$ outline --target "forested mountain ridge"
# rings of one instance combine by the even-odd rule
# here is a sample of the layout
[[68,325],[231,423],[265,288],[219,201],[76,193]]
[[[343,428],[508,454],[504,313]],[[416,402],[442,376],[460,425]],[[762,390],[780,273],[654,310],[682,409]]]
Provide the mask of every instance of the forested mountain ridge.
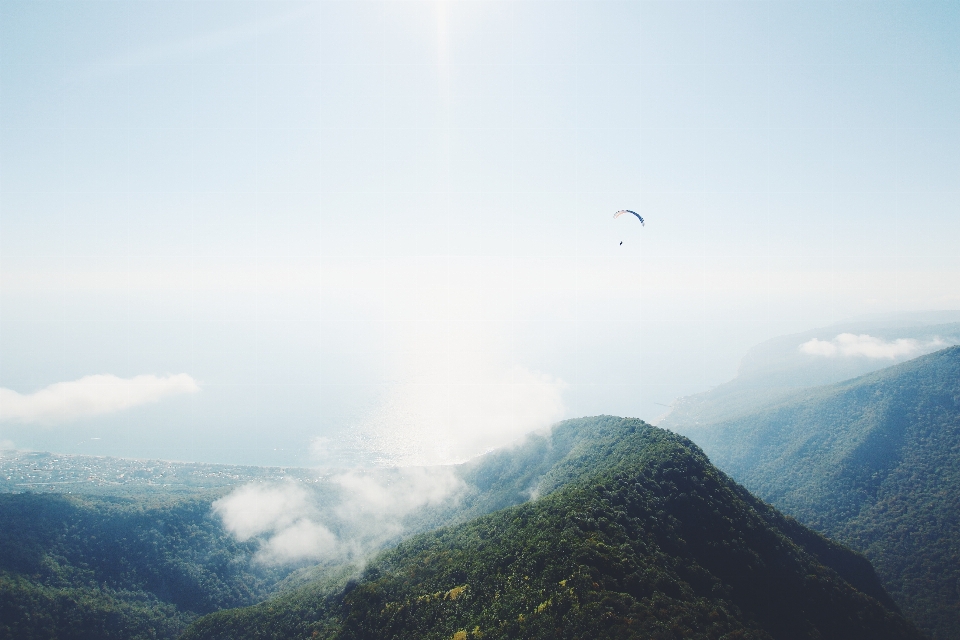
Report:
[[[175,638],[196,615],[261,601],[276,588],[299,584],[315,574],[328,575],[327,568],[306,569],[278,583],[297,566],[273,566],[254,561],[259,542],[253,538],[240,543],[225,530],[210,503],[234,488],[254,480],[269,485],[292,478],[305,482],[318,497],[320,509],[336,509],[338,486],[329,480],[333,472],[301,469],[246,468],[24,453],[4,457],[6,488],[20,493],[0,493],[0,639],[58,638]],[[463,485],[455,498],[414,511],[405,517],[403,531],[416,533],[520,503],[557,480],[551,470],[564,468],[568,457],[578,458],[585,437],[603,437],[602,429],[585,434],[562,426],[545,432],[531,434],[513,447],[487,454],[453,469]],[[87,489],[99,495],[51,493],[60,486]],[[383,482],[391,483],[391,470],[369,470]],[[84,483],[90,477],[103,481]]]
[[634,420],[604,416],[560,423],[556,428],[588,435],[548,471],[540,486],[554,486],[536,500],[412,538],[375,558],[357,579],[314,584],[254,607],[212,614],[197,621],[184,635],[184,640],[244,638],[638,638],[916,638],[920,635],[895,609],[864,558],[817,535],[765,505],[713,467],[699,449],[688,440]]
[[[239,542],[225,530],[210,504],[233,488],[252,481],[270,484],[292,479],[306,481],[328,509],[336,506],[336,484],[328,481],[332,472],[302,469],[256,468],[22,453],[4,458],[6,487],[19,493],[0,493],[0,640],[58,637],[62,639],[176,638],[196,615],[259,602],[280,586],[299,583],[318,571],[306,570],[280,583],[296,566],[273,566],[255,562],[258,540]],[[493,452],[454,469],[464,486],[455,499],[412,512],[404,522],[407,531],[420,532],[528,500],[550,469],[574,450],[580,443],[577,432],[561,429],[531,435],[510,449]],[[92,491],[98,495],[56,493],[51,490],[63,486]],[[103,481],[86,483],[88,476]]]
[[908,616],[935,639],[960,638],[960,347],[953,347],[845,382],[799,392],[773,407],[718,424],[677,429],[697,442],[718,466],[761,497],[810,526],[864,553],[872,562],[887,589]]
[[0,496],[0,638],[15,640],[34,638],[145,639],[176,637],[193,617],[223,608],[253,603],[265,597],[284,572],[251,566],[251,543],[239,543],[226,534],[210,513],[211,496],[149,501],[119,498],[23,493]]

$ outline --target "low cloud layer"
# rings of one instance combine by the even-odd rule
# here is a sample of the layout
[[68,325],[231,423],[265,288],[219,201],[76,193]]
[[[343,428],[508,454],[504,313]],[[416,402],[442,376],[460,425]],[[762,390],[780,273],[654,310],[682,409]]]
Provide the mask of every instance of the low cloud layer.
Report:
[[67,422],[80,418],[112,413],[145,404],[153,403],[167,397],[196,392],[201,389],[196,381],[186,373],[163,377],[148,375],[141,375],[130,378],[122,378],[112,375],[90,375],[74,381],[57,383],[30,394],[22,394],[12,390],[0,388],[0,420],[48,424]]
[[244,541],[261,534],[283,530],[303,518],[312,515],[314,510],[309,495],[305,489],[298,485],[292,483],[280,485],[268,485],[250,484],[242,486],[213,504],[214,511],[221,516],[225,528],[239,540]]
[[258,539],[260,544],[254,560],[266,564],[298,563],[308,561],[347,560],[361,557],[405,531],[405,518],[419,509],[455,500],[465,486],[450,467],[386,469],[373,472],[351,471],[327,478],[316,487],[308,488],[298,483],[249,484],[239,488],[213,504],[213,510],[221,519],[225,528],[240,541]]
[[[372,453],[376,463],[386,466],[423,466],[458,463],[513,442],[528,432],[548,426],[562,417],[565,409],[563,395],[566,385],[563,381],[538,372],[533,372],[518,366],[497,375],[464,383],[450,382],[412,382],[396,384],[382,404],[359,429],[358,448]],[[323,442],[318,439],[316,449],[322,448]]]
[[464,487],[463,482],[456,475],[452,467],[409,467],[382,471],[374,473],[356,470],[339,474],[332,479],[343,491],[344,499],[337,508],[337,516],[344,521],[354,523],[380,521],[378,528],[393,530],[398,533],[402,518],[421,507],[438,505],[448,500]]
[[938,337],[925,342],[910,338],[904,338],[888,341],[865,334],[842,333],[838,335],[832,340],[827,341],[814,338],[800,345],[799,348],[802,353],[813,356],[828,357],[862,357],[872,359],[886,359],[893,360],[910,358],[948,346],[948,342]]
[[290,526],[280,530],[264,541],[256,556],[257,560],[265,564],[276,564],[297,563],[306,560],[319,561],[336,554],[341,545],[334,534],[323,525],[306,518],[297,521]]
[[269,564],[277,564],[307,560],[319,560],[337,555],[339,545],[336,537],[328,528],[316,521],[319,511],[314,502],[313,497],[304,487],[293,483],[271,485],[249,484],[237,489],[213,504],[213,510],[221,519],[225,528],[242,542],[255,537],[261,538],[261,545],[256,557],[258,561]]

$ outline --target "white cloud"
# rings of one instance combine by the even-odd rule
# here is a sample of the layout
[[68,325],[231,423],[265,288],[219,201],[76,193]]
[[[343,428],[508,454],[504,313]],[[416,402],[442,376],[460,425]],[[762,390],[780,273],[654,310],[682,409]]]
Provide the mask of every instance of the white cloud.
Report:
[[260,543],[254,559],[265,564],[276,564],[361,557],[405,530],[404,518],[418,509],[456,499],[464,484],[450,467],[434,468],[382,469],[371,472],[351,471],[330,478],[331,490],[326,497],[339,493],[338,503],[321,509],[317,495],[302,485],[293,483],[244,485],[213,504],[213,511],[221,518],[224,528],[241,541],[258,538]]
[[335,555],[338,550],[338,541],[335,535],[324,526],[309,519],[304,518],[285,528],[265,541],[255,556],[256,560],[268,564],[279,564],[309,560],[318,560]]
[[213,511],[221,518],[224,528],[242,542],[255,537],[263,537],[254,559],[267,565],[320,559],[338,554],[338,542],[336,536],[325,526],[316,522],[318,511],[311,495],[302,485],[291,483],[265,485],[256,483],[244,485],[212,504]]
[[31,394],[22,394],[10,389],[0,388],[0,420],[10,420],[31,423],[55,423],[66,422],[79,418],[111,413],[144,404],[153,403],[166,397],[199,391],[200,387],[192,377],[186,374],[165,376],[141,375],[126,379],[111,375],[89,375],[74,381],[56,383]]
[[827,357],[864,357],[872,359],[887,359],[891,360],[909,358],[947,346],[947,342],[938,337],[925,342],[910,338],[904,338],[888,341],[865,334],[842,333],[838,335],[832,340],[826,341],[815,338],[804,343],[799,346],[800,351],[808,355]]
[[463,481],[457,477],[452,467],[442,466],[438,467],[412,467],[395,469],[387,473],[368,473],[361,471],[346,472],[335,477],[333,481],[344,490],[347,499],[338,507],[338,514],[351,521],[369,517],[397,520],[420,507],[440,504],[464,487]]
[[497,376],[486,376],[462,382],[410,382],[395,384],[385,400],[360,429],[360,447],[374,453],[378,463],[387,466],[423,466],[458,463],[489,451],[509,444],[528,432],[547,426],[561,418],[565,409],[563,394],[566,383],[547,375],[516,366]]
[[308,494],[304,488],[292,483],[281,485],[271,485],[249,484],[241,487],[213,503],[213,510],[222,518],[225,528],[241,541],[266,533],[279,531],[314,513]]

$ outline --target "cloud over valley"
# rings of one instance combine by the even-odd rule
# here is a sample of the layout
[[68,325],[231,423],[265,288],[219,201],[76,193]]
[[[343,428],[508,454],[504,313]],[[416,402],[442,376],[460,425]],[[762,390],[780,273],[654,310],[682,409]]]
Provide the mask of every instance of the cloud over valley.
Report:
[[348,471],[320,479],[313,485],[288,482],[244,485],[213,504],[213,511],[221,520],[225,529],[240,541],[259,539],[259,548],[253,559],[264,564],[281,564],[311,561],[342,561],[360,558],[406,530],[406,518],[420,509],[455,502],[466,486],[451,467],[431,467]]

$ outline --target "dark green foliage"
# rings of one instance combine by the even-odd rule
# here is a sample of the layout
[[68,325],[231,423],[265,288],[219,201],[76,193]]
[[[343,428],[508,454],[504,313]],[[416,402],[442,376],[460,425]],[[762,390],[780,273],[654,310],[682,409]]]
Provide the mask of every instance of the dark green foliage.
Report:
[[[248,564],[258,542],[237,543],[224,533],[210,511],[210,502],[222,492],[201,492],[179,483],[166,488],[152,482],[180,478],[192,483],[242,481],[276,474],[278,470],[241,469],[199,465],[97,459],[99,474],[111,478],[146,476],[152,484],[109,484],[99,487],[100,497],[53,494],[0,494],[0,572],[10,579],[1,596],[23,620],[46,620],[42,629],[68,626],[75,635],[79,627],[68,623],[78,611],[92,615],[94,610],[113,611],[119,603],[132,605],[110,619],[122,618],[130,629],[140,628],[137,616],[151,618],[150,606],[170,620],[168,626],[159,625],[159,637],[168,637],[196,614],[256,602],[276,587],[291,588],[323,568],[294,572],[284,582],[277,583],[292,567],[268,569]],[[468,489],[455,501],[409,514],[405,523],[407,531],[423,531],[526,501],[539,485],[551,482],[548,472],[568,455],[575,455],[582,436],[575,430],[559,428],[546,435],[534,435],[516,448],[487,455],[457,469]],[[26,461],[21,466],[49,481],[84,473],[91,461],[66,459],[66,472],[50,454],[22,454]],[[335,504],[336,495],[328,484],[319,488],[327,503]],[[48,604],[53,601],[73,604],[74,612]],[[187,496],[162,502],[174,490]],[[31,604],[45,607],[45,613],[32,609]],[[102,495],[109,489],[120,496]],[[305,470],[286,470],[295,475]]]
[[58,638],[73,638],[79,640],[147,640],[176,637],[193,616],[177,610],[174,606],[156,601],[141,593],[121,592],[101,587],[55,588],[42,586],[21,576],[0,575],[0,638],[14,640]]
[[200,497],[148,504],[125,498],[97,498],[28,493],[24,494],[0,494],[0,611],[0,638],[174,638],[195,615],[254,602],[263,597],[280,576],[250,566],[251,545],[239,544],[226,534],[210,514],[210,497]]
[[779,405],[754,414],[702,428],[683,430],[704,448],[715,463],[760,496],[814,528],[864,553],[875,567],[886,588],[908,616],[935,639],[960,638],[960,356],[960,347],[954,347],[841,384],[801,392]]
[[556,437],[574,442],[544,473],[539,485],[557,488],[537,501],[511,507],[457,526],[417,536],[380,555],[355,581],[307,588],[249,609],[221,612],[200,619],[184,634],[184,640],[237,638],[478,638],[916,638],[918,633],[896,612],[864,558],[826,540],[760,502],[713,467],[691,442],[636,420],[604,417],[564,422],[555,429]]
[[354,576],[356,567],[345,566],[312,583],[250,607],[220,611],[203,617],[201,626],[188,628],[181,640],[202,637],[209,640],[232,640],[240,638],[250,639],[277,640],[288,638],[330,638],[339,630],[338,614],[344,590],[355,585]]

